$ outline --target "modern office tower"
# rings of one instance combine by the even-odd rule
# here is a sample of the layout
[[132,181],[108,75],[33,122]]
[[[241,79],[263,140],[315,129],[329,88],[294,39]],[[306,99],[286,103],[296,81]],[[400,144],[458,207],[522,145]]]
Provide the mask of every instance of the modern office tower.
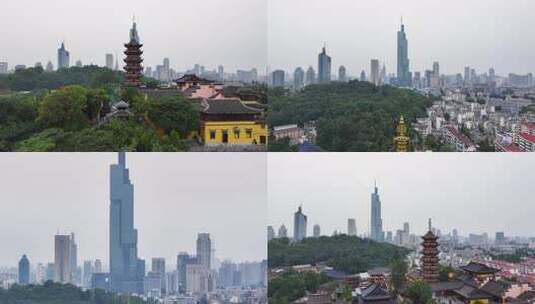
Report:
[[499,245],[505,244],[505,236],[504,232],[496,232],[495,238],[495,242],[498,246]]
[[102,267],[102,263],[100,259],[96,259],[94,265],[94,273],[102,273],[103,271]]
[[384,241],[384,234],[382,225],[381,210],[381,203],[378,191],[377,185],[375,183],[374,191],[371,195],[371,228],[370,235],[372,240],[379,241]]
[[313,236],[316,237],[320,237],[321,235],[321,229],[319,224],[315,224],[313,227]]
[[187,253],[186,252],[182,252],[177,255],[177,270],[178,292],[183,295],[186,291],[187,279],[187,266],[191,264],[197,264],[197,260],[196,257],[191,256]]
[[224,261],[221,265],[220,269],[219,270],[219,285],[224,288],[235,286],[235,275],[237,271],[237,266],[236,264],[231,262],[232,261]]
[[45,280],[48,281],[54,281],[55,279],[55,264],[53,263],[49,263],[46,265],[45,274]]
[[464,69],[464,80],[465,84],[469,84],[471,82],[470,75],[470,67],[468,66],[467,65]]
[[386,234],[386,241],[392,243],[393,241],[393,233],[392,231],[388,231]]
[[402,20],[400,30],[397,34],[397,73],[398,85],[404,87],[409,87],[411,84],[411,74],[409,70],[408,45],[408,43],[405,31],[405,27]]
[[129,42],[125,46],[126,49],[124,53],[127,57],[123,61],[127,64],[124,68],[126,73],[125,78],[125,85],[131,87],[139,87],[141,84],[141,76],[143,69],[142,64],[143,60],[141,56],[142,56],[143,52],[141,49],[143,45],[141,44],[137,29],[135,21],[130,32]]
[[273,227],[272,226],[268,226],[267,229],[267,235],[268,241],[269,241],[275,238],[275,232]]
[[285,83],[285,72],[282,70],[276,70],[272,72],[272,86],[275,87],[283,87]]
[[161,274],[157,272],[151,271],[147,273],[147,274],[144,278],[144,295],[150,298],[158,298],[162,296],[162,285]]
[[297,212],[294,213],[294,241],[300,241],[307,237],[307,217],[302,211],[302,206],[299,206]]
[[165,276],[165,283],[164,287],[167,295],[174,295],[178,294],[178,275],[176,271],[171,271],[173,272],[167,272]]
[[285,238],[289,237],[287,235],[287,229],[283,223],[279,228],[278,231],[278,238]]
[[477,74],[475,69],[473,68],[471,68],[470,71],[470,80],[472,84],[476,84],[478,80],[477,78]]
[[338,74],[338,81],[345,82],[347,81],[346,69],[343,65],[339,67]]
[[433,70],[431,82],[431,87],[435,88],[439,88],[440,86],[440,69],[439,64],[438,62],[434,62],[433,65]]
[[74,233],[71,233],[70,248],[69,259],[71,274],[72,282],[76,284],[76,274],[78,265],[77,264],[77,245],[75,241],[75,237]]
[[30,264],[28,259],[26,255],[23,255],[18,264],[18,283],[21,285],[25,285],[29,284],[30,280]]
[[331,81],[331,57],[327,55],[326,51],[326,47],[324,46],[321,53],[318,56],[318,82],[321,83],[327,83]]
[[377,86],[381,85],[380,84],[379,65],[379,60],[375,59],[372,59],[370,65],[370,82]]
[[305,75],[304,70],[300,67],[298,67],[294,72],[294,88],[297,90],[303,88],[305,83]]
[[126,168],[126,157],[124,152],[119,152],[118,157],[118,164],[110,165],[110,271],[111,287],[112,291],[124,293],[134,293],[141,294],[143,291],[143,280],[145,272],[145,261],[138,258],[137,244],[138,238],[138,231],[134,227],[134,187],[129,178],[129,169]]
[[92,261],[84,261],[83,266],[83,272],[82,287],[85,288],[91,288],[91,279],[94,272]]
[[54,66],[52,62],[50,61],[48,61],[48,62],[45,69],[46,72],[53,72],[54,70]]
[[367,80],[366,74],[364,70],[362,70],[360,75],[359,80],[363,82]]
[[197,260],[199,264],[203,266],[207,269],[211,269],[211,246],[212,244],[209,233],[200,233],[198,234],[196,250],[197,250]]
[[71,252],[71,235],[56,235],[55,238],[55,276],[54,281],[63,284],[72,283],[72,279],[71,260],[70,256]]
[[9,65],[7,62],[0,62],[0,74],[6,74],[8,73]]
[[46,281],[46,268],[42,263],[38,263],[36,267],[35,280],[35,281],[37,284],[41,284]]
[[306,74],[305,84],[308,85],[314,84],[316,81],[316,74],[314,69],[311,66],[307,69]]
[[356,220],[352,218],[351,218],[347,220],[347,234],[350,236],[357,236]]
[[194,294],[205,294],[213,290],[213,277],[211,271],[204,266],[200,264],[188,264],[187,267],[187,281],[186,288],[187,292]]
[[113,54],[107,54],[105,55],[106,59],[106,68],[111,69],[109,70],[113,70],[114,66],[114,59]]
[[69,68],[70,64],[70,55],[69,51],[66,50],[64,43],[62,43],[60,48],[59,48],[57,53],[58,57],[58,69],[67,68]]
[[225,78],[224,66],[220,65],[218,67],[217,73],[219,80],[224,80]]
[[165,287],[165,273],[166,275],[165,268],[165,258],[152,258],[151,269],[152,272],[157,273],[160,275],[160,281],[161,281],[160,285],[162,289],[162,294]]

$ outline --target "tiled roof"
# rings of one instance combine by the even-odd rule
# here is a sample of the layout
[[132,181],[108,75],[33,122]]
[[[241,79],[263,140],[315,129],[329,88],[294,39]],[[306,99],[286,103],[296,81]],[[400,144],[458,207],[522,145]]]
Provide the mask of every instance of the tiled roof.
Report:
[[531,143],[535,143],[535,135],[533,135],[526,133],[521,132],[520,134],[519,132],[519,136],[523,139],[530,142]]
[[227,99],[220,100],[205,100],[205,107],[202,113],[209,114],[259,114],[263,111],[256,109],[252,108],[245,105],[239,100]]
[[489,267],[481,263],[471,262],[465,266],[461,267],[463,270],[471,273],[486,274],[493,274],[499,272],[500,270],[495,268]]

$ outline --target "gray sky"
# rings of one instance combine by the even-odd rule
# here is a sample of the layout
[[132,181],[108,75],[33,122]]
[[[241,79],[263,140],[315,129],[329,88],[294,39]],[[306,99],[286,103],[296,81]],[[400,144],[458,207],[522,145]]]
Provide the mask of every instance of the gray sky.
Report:
[[[148,153],[129,153],[126,158],[134,188],[135,222],[139,235],[138,245],[139,255],[149,261],[153,257],[165,257],[170,265],[175,265],[177,253],[181,251],[195,252],[197,232],[209,232],[216,245],[216,256],[221,259],[230,258],[236,261],[249,261],[265,259],[267,255],[266,240],[267,207],[266,202],[266,156],[261,153]],[[108,265],[109,165],[117,162],[115,153],[5,153],[0,155],[0,183],[2,187],[0,194],[0,265],[15,266],[22,254],[27,254],[32,263],[54,261],[54,236],[58,229],[63,233],[75,232],[79,249],[79,263],[85,259],[101,259]]]
[[312,225],[320,224],[323,234],[330,235],[335,229],[347,231],[347,218],[356,218],[358,234],[368,233],[370,208],[370,195],[373,190],[374,179],[377,179],[382,205],[384,231],[401,229],[404,222],[409,221],[413,232],[421,234],[426,230],[428,217],[433,218],[433,225],[449,234],[456,227],[461,235],[488,232],[492,237],[496,231],[505,231],[506,235],[535,236],[533,220],[535,209],[532,185],[535,178],[535,158],[530,154],[487,154],[483,153],[469,154],[412,153],[408,154],[384,153],[322,153],[318,154],[269,154],[268,159],[268,189],[269,223],[277,228],[284,222],[292,236],[293,230],[293,215],[299,204],[303,204],[304,212],[308,217],[308,233],[312,234]]
[[25,0],[2,0],[2,7],[0,11],[0,34],[2,45],[0,52],[0,61],[8,61],[12,67],[16,64],[32,65],[39,60],[45,64],[49,59],[57,66],[57,50],[64,39],[67,48],[71,53],[71,65],[80,58],[85,65],[91,62],[100,65],[105,65],[105,53],[117,53],[122,60],[123,45],[128,39],[129,31],[134,13],[138,23],[140,37],[144,46],[145,63],[152,66],[162,63],[164,57],[170,57],[172,67],[184,70],[191,67],[196,63],[204,64],[208,68],[214,68],[223,63],[228,72],[237,68],[265,68],[267,52],[266,37],[267,0],[198,0],[194,1],[174,0],[90,0],[49,0],[45,1]]
[[535,36],[533,32],[535,25],[535,1],[529,0],[425,0],[405,0],[401,1],[381,0],[269,0],[268,31],[269,54],[268,58],[271,69],[283,68],[291,72],[298,66],[306,68],[311,64],[317,71],[317,56],[323,44],[327,43],[327,51],[333,58],[333,74],[340,65],[345,65],[350,75],[359,75],[364,68],[369,75],[370,59],[376,58],[387,64],[387,73],[395,73],[396,59],[396,42],[401,16],[403,16],[409,43],[409,55],[411,71],[421,71],[432,68],[433,61],[440,61],[441,72],[449,74],[462,73],[464,66],[469,65],[475,67],[479,73],[486,72],[493,65],[498,75],[505,75],[510,72],[524,73],[535,72]]

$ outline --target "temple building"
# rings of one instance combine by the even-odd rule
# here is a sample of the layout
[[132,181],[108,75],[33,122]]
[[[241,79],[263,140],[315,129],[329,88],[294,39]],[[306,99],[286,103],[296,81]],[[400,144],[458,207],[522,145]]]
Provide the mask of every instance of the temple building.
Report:
[[433,283],[438,282],[439,274],[439,260],[438,253],[439,255],[438,244],[438,237],[432,232],[431,219],[429,219],[429,231],[422,237],[423,241],[421,245],[423,248],[421,252],[422,255],[421,260],[421,267],[422,277],[425,282],[429,283]]
[[396,153],[397,152],[409,152],[409,142],[410,138],[407,135],[407,128],[405,124],[403,115],[401,115],[396,129],[396,135],[394,139],[394,144]]
[[365,304],[392,304],[396,303],[394,296],[390,293],[384,285],[376,284],[375,283],[358,293],[358,300],[352,303]]
[[126,49],[124,53],[127,57],[123,61],[127,64],[124,68],[125,72],[126,72],[124,85],[127,87],[141,87],[141,81],[143,68],[141,64],[142,64],[143,60],[141,56],[143,53],[141,49],[142,45],[140,42],[139,36],[137,30],[137,26],[134,20],[132,28],[130,31],[130,39],[128,43],[124,45]]

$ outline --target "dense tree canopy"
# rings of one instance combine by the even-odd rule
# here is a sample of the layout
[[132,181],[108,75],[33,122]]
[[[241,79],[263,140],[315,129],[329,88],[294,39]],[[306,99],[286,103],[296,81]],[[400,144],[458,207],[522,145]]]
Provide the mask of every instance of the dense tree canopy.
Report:
[[312,272],[296,273],[298,272],[288,272],[270,280],[268,286],[268,298],[270,304],[285,304],[290,303],[304,296],[308,292],[314,292],[321,285],[330,281],[325,275]]
[[366,82],[352,81],[348,83],[336,82],[326,84],[310,85],[297,92],[291,92],[280,88],[270,89],[268,94],[270,109],[268,119],[269,125],[297,124],[301,125],[309,121],[317,121],[317,144],[326,151],[389,151],[393,149],[393,139],[395,132],[395,124],[400,115],[404,115],[406,122],[414,121],[417,117],[425,115],[425,108],[431,105],[431,100],[413,91],[386,86],[378,87]]
[[346,235],[340,235],[331,237],[307,238],[300,242],[290,242],[287,238],[270,240],[268,247],[269,254],[268,263],[270,267],[275,267],[296,265],[303,264],[313,264],[321,262],[325,262],[336,269],[348,273],[357,273],[364,272],[375,267],[386,267],[391,265],[392,261],[399,259],[404,259],[409,250],[389,244],[388,244]]
[[102,290],[89,290],[85,291],[72,285],[63,285],[49,281],[41,285],[15,285],[6,290],[0,288],[0,303],[3,304],[75,304],[142,304],[148,303],[139,298],[133,297],[121,296],[106,292]]

